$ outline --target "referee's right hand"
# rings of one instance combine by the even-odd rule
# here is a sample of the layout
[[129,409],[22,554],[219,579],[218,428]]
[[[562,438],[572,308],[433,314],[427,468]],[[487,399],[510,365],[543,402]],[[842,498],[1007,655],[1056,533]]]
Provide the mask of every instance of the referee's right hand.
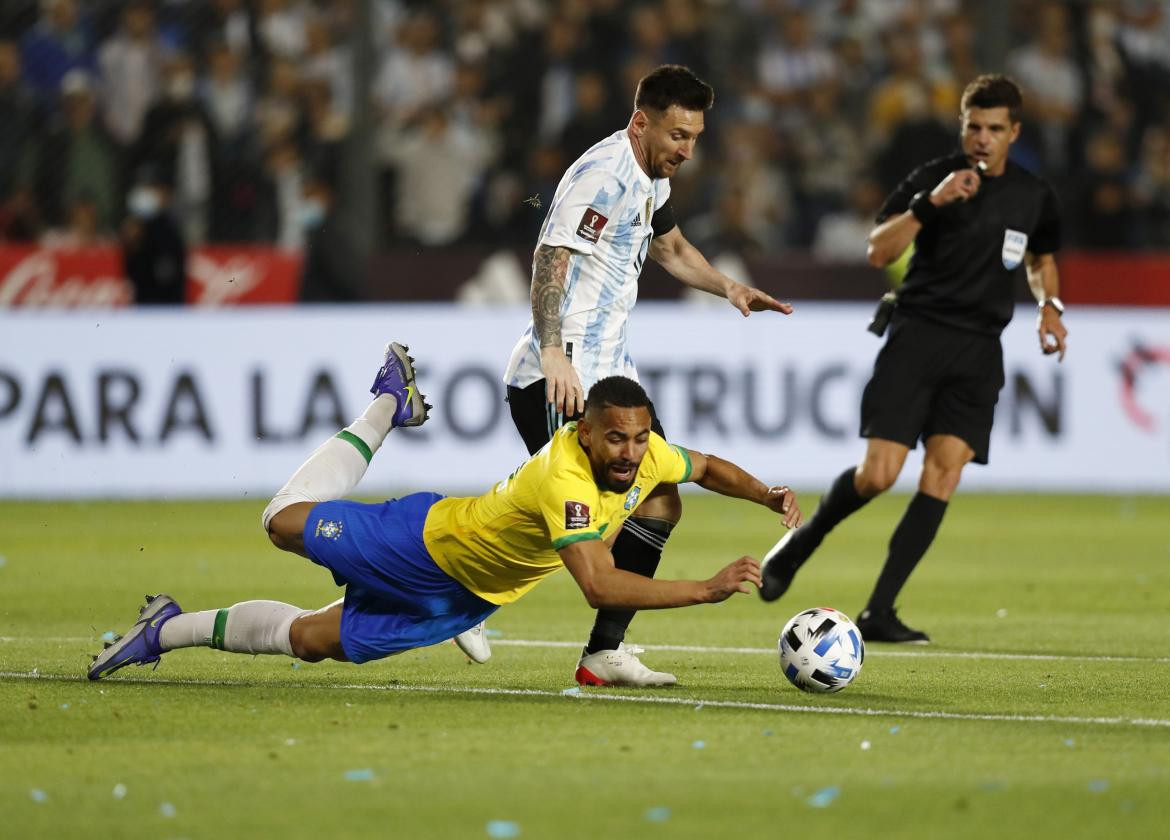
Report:
[[981,182],[979,173],[973,168],[955,170],[946,176],[931,192],[931,201],[938,207],[958,201],[966,201],[978,192]]
[[557,411],[570,418],[584,412],[585,394],[578,375],[564,351],[558,346],[551,345],[541,348],[541,370],[546,380],[546,396],[547,402],[554,405]]

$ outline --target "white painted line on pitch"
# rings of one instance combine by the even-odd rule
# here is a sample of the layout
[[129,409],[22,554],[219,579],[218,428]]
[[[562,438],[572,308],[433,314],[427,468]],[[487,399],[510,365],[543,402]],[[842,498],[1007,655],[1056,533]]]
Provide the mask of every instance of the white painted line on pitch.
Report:
[[[442,694],[538,697],[654,704],[832,715],[995,722],[1047,723],[1149,727],[1170,727],[1170,720],[1149,718],[1087,717],[1043,715],[1024,715],[839,707],[828,707],[709,699],[697,697],[675,697],[617,694],[604,690],[583,690],[575,688],[559,691],[536,689],[515,689],[484,687],[383,684],[333,684],[295,683],[297,690],[412,692]],[[271,689],[274,684],[231,680],[188,680],[137,678],[114,678],[103,683],[108,685],[125,684],[257,688]],[[89,682],[86,677],[32,672],[0,672],[0,679],[40,680],[84,683]]]
[[[1146,657],[1132,656],[1039,654],[981,651],[952,651],[917,647],[912,650],[869,646],[866,651],[867,657],[941,658],[1033,661],[1062,661],[1170,664],[1170,657]],[[711,654],[778,655],[777,648],[719,646],[666,645],[647,644],[638,646],[647,651],[698,653]],[[508,639],[490,638],[491,645],[539,648],[581,648],[581,642],[541,640]],[[0,636],[0,643],[11,642],[100,643],[101,637],[34,637]]]

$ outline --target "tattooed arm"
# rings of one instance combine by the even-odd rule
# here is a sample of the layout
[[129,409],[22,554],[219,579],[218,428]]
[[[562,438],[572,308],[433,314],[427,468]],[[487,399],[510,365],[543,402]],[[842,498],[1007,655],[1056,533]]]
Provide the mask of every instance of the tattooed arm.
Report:
[[584,408],[584,393],[578,376],[564,351],[561,327],[561,308],[563,303],[570,252],[569,248],[540,245],[534,256],[531,290],[531,299],[534,331],[541,349],[541,370],[545,377],[547,401],[556,406],[556,410],[570,416],[581,413]]

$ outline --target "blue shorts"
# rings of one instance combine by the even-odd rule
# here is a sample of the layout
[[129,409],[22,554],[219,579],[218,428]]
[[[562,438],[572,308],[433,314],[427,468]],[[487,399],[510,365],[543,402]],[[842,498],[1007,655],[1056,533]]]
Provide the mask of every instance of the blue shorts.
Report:
[[430,556],[423,541],[423,528],[429,508],[443,496],[433,493],[419,493],[378,504],[365,504],[343,500],[320,503],[312,507],[302,535],[309,558],[331,571],[337,583],[346,587],[341,627],[341,644],[350,661],[358,664],[415,648],[443,642],[485,620],[498,606],[480,598],[441,570]]

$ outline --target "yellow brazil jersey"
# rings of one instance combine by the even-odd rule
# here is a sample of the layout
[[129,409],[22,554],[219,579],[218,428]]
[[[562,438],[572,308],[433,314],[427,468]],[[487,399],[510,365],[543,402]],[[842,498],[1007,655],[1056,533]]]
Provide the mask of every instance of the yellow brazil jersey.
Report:
[[621,494],[598,488],[586,454],[579,444],[575,422],[559,428],[548,444],[488,493],[474,498],[443,498],[427,514],[423,537],[428,550],[439,568],[480,597],[499,606],[515,601],[545,577],[564,566],[556,550],[577,541],[604,538],[615,533],[641,500],[660,483],[682,483],[689,479],[692,467],[686,450],[669,444],[654,432],[630,491]]

